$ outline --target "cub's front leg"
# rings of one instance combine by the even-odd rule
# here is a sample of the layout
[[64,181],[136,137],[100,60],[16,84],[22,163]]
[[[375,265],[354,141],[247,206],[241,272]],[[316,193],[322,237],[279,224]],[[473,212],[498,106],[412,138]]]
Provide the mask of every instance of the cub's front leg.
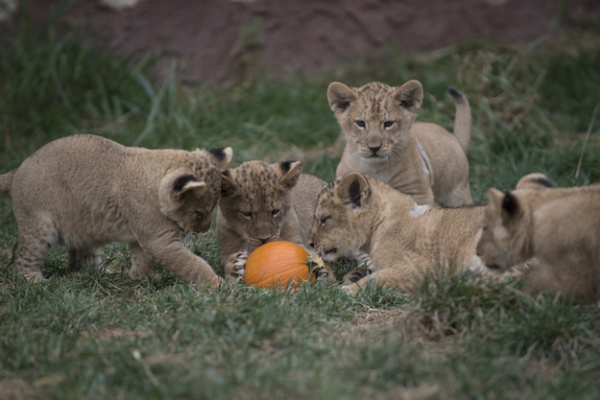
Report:
[[219,285],[222,281],[204,260],[187,249],[180,240],[178,232],[172,231],[147,240],[139,240],[145,254],[149,255],[160,263],[169,270],[174,273],[176,277],[185,282],[199,283],[206,286],[215,287]]
[[[415,254],[411,254],[406,252],[402,260],[393,262],[391,261],[386,263],[385,260],[378,260],[378,270],[371,272],[369,267],[358,268],[349,272],[344,278],[345,281],[342,289],[347,292],[353,294],[368,286],[377,286],[381,285],[403,291],[412,291],[418,288],[419,282],[419,277],[422,277],[425,269],[431,262]],[[354,284],[353,279],[358,279]]]
[[357,263],[360,266],[354,269],[353,269],[344,275],[342,279],[344,286],[351,285],[372,274],[378,271],[369,253],[361,252],[353,258]]
[[160,275],[155,273],[154,268],[154,263],[152,259],[144,253],[144,251],[141,246],[137,243],[130,244],[131,262],[131,266],[129,272],[129,276],[133,279],[139,279],[145,276],[154,277],[152,278],[161,279]]

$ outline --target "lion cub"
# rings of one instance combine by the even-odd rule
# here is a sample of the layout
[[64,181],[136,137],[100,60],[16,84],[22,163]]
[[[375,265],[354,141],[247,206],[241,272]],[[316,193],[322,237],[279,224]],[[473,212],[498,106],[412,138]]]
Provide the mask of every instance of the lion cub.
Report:
[[[243,276],[247,256],[253,250],[264,243],[280,240],[288,241],[301,245],[310,253],[314,253],[307,245],[318,195],[326,184],[317,177],[302,173],[303,162],[293,161],[271,164],[261,161],[249,161],[242,164],[237,168],[223,173],[221,198],[219,202],[216,232],[225,274],[228,279],[233,280]],[[326,266],[325,270],[316,271],[319,278],[336,279],[330,267]]]
[[229,168],[233,155],[231,148],[192,151],[172,150],[149,150],[141,148],[129,148],[107,139],[91,135],[75,135],[51,142],[26,159],[17,170],[0,176],[0,194],[12,197],[12,204],[19,231],[20,249],[15,263],[17,273],[35,282],[43,280],[41,266],[51,247],[57,244],[65,244],[69,250],[69,267],[81,262],[90,262],[97,266],[100,262],[99,247],[115,240],[130,244],[132,265],[129,274],[133,279],[144,275],[154,275],[153,260],[157,260],[183,281],[215,286],[220,280],[208,264],[185,247],[180,240],[180,232],[191,234],[208,231],[212,220],[212,212],[218,201],[221,185],[221,172]]
[[483,261],[490,269],[502,271],[535,256],[540,265],[527,271],[525,290],[535,293],[542,291],[547,291],[553,294],[560,292],[565,293],[580,301],[592,301],[600,299],[600,185],[570,188],[552,188],[547,178],[541,174],[530,174],[521,179],[515,191],[503,192],[493,188],[487,191],[489,202],[485,210],[483,234],[477,248],[478,253]]
[[416,112],[422,105],[423,89],[420,82],[412,80],[399,87],[392,87],[379,82],[371,82],[359,88],[353,88],[337,82],[330,83],[327,93],[328,101],[337,119],[346,140],[345,148],[335,176],[342,176],[350,172],[360,172],[377,179],[406,194],[412,196],[419,205],[434,203],[449,207],[472,204],[469,183],[469,168],[466,152],[470,139],[470,108],[467,98],[454,88],[449,89],[456,106],[456,116],[453,135],[437,124],[415,122]]
[[373,261],[368,268],[359,268],[346,274],[344,289],[353,292],[371,282],[410,291],[418,286],[418,277],[431,266],[441,267],[447,264],[482,271],[484,265],[474,251],[481,235],[483,207],[470,207],[451,209],[444,209],[437,206],[417,205],[414,199],[373,178],[354,172],[333,180],[320,194],[312,229],[312,245],[325,260],[332,261],[340,257],[354,258],[361,252],[369,254]]

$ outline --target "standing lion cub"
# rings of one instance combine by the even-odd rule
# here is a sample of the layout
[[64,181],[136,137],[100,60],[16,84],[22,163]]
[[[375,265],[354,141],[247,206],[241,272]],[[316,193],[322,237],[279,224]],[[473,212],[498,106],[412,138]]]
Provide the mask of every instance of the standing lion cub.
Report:
[[417,205],[414,199],[373,178],[354,172],[333,180],[320,194],[312,230],[312,245],[326,261],[333,261],[340,257],[356,258],[360,252],[370,254],[372,262],[367,268],[358,268],[346,274],[344,290],[353,292],[370,282],[409,291],[416,289],[419,283],[418,278],[426,270],[433,267],[443,267],[448,264],[461,268],[483,271],[483,264],[475,251],[481,232],[483,207],[470,207],[446,209],[437,206]]
[[233,155],[231,148],[192,151],[172,150],[149,150],[141,148],[129,148],[107,139],[91,135],[76,135],[57,140],[47,144],[24,161],[18,169],[0,176],[0,195],[12,197],[12,204],[19,231],[20,248],[15,264],[17,273],[35,282],[43,280],[41,267],[51,247],[58,244],[65,244],[69,250],[69,267],[81,262],[90,262],[97,266],[100,262],[99,247],[115,240],[130,244],[132,265],[129,274],[133,279],[144,275],[154,276],[153,260],[158,261],[183,281],[215,286],[221,281],[208,264],[185,247],[180,240],[180,232],[191,234],[208,231],[211,223],[212,212],[218,201],[221,187],[221,172],[229,168]]
[[502,192],[493,188],[488,190],[488,204],[485,211],[483,234],[477,248],[478,253],[483,261],[490,269],[501,271],[534,257],[540,264],[526,272],[525,290],[535,293],[545,291],[555,294],[559,292],[566,294],[580,301],[594,301],[600,299],[600,185],[570,188],[552,188],[547,178],[541,174],[531,174],[522,178],[517,185],[517,189],[511,192]]
[[437,124],[415,122],[416,112],[422,105],[423,89],[420,82],[412,80],[398,87],[392,87],[379,82],[371,82],[359,88],[350,87],[338,82],[330,83],[327,93],[328,100],[347,142],[335,176],[343,176],[350,172],[359,172],[375,178],[406,194],[412,196],[419,205],[434,203],[448,207],[473,204],[468,183],[469,167],[466,153],[470,139],[471,114],[467,98],[454,88],[449,89],[456,106],[456,116],[453,135]]

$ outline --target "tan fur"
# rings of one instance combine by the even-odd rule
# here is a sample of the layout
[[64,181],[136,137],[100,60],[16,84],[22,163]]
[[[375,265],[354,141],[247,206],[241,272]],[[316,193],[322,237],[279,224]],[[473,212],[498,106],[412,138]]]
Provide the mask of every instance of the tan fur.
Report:
[[600,185],[571,188],[548,188],[549,181],[542,174],[531,174],[521,179],[514,192],[502,192],[493,188],[488,190],[489,202],[485,209],[484,232],[477,248],[478,253],[489,268],[502,271],[514,265],[534,257],[539,263],[537,267],[527,271],[525,289],[533,293],[547,291],[553,294],[562,292],[582,301],[600,300]]
[[81,261],[99,265],[99,247],[113,241],[128,243],[131,249],[132,266],[129,273],[133,279],[142,275],[154,275],[153,259],[161,263],[183,281],[215,286],[220,280],[207,263],[182,245],[179,235],[181,231],[190,234],[207,231],[212,221],[212,212],[218,201],[221,182],[221,172],[227,169],[232,159],[231,148],[189,152],[180,150],[149,150],[141,148],[129,148],[104,138],[91,135],[76,135],[51,142],[26,159],[14,174],[9,191],[5,185],[10,173],[0,176],[0,191],[10,193],[19,231],[20,248],[15,264],[17,273],[35,282],[42,280],[41,266],[50,248],[58,243],[69,247],[69,267]]
[[359,88],[352,88],[336,81],[329,85],[327,96],[332,110],[336,117],[346,140],[346,146],[336,173],[339,177],[351,172],[360,172],[377,179],[414,198],[417,204],[438,204],[449,207],[473,204],[468,180],[469,169],[466,151],[470,138],[470,108],[466,97],[454,89],[449,89],[456,104],[456,115],[454,136],[437,124],[415,122],[416,112],[421,106],[424,90],[419,82],[412,80],[399,87],[392,87],[379,82],[372,82]]
[[349,273],[346,279],[352,280],[359,279],[356,284],[348,282],[347,290],[354,291],[370,282],[398,288],[404,290],[414,290],[418,284],[418,278],[427,268],[452,265],[458,268],[466,267],[476,270],[483,270],[481,260],[475,255],[475,248],[480,236],[483,207],[470,207],[451,209],[444,209],[437,206],[416,205],[414,199],[373,178],[357,173],[351,173],[341,178],[336,178],[324,189],[319,198],[312,232],[315,248],[328,262],[343,257],[355,258],[359,251],[371,255],[372,263],[368,270],[363,269]]
[[12,185],[12,183],[13,177],[17,170],[16,169],[14,170],[9,172],[5,174],[0,175],[0,198],[6,197],[10,197],[10,189]]
[[[219,204],[216,233],[218,243],[221,249],[221,257],[227,279],[236,279],[244,274],[245,259],[250,252],[262,244],[273,241],[282,240],[298,244],[311,252],[308,242],[318,195],[326,183],[313,175],[301,174],[303,166],[300,161],[269,164],[262,161],[249,161],[242,164],[236,169],[227,171],[223,178],[223,191]],[[326,271],[318,272],[322,277],[333,278],[333,273],[328,266]]]

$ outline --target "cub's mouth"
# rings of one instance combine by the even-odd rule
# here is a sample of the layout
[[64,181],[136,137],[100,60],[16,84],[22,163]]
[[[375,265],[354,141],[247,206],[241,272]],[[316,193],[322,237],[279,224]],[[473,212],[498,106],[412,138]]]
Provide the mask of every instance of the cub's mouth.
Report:
[[495,263],[491,264],[486,264],[486,266],[490,269],[494,271],[501,271],[503,268],[498,264]]
[[337,254],[338,249],[337,247],[333,247],[333,248],[327,250],[323,249],[317,253],[326,261],[331,262],[335,261],[337,258],[336,254]]
[[361,152],[361,157],[363,160],[370,161],[380,161],[384,159],[385,158],[385,154],[380,154],[380,152],[376,153],[368,152],[363,152],[362,154]]

